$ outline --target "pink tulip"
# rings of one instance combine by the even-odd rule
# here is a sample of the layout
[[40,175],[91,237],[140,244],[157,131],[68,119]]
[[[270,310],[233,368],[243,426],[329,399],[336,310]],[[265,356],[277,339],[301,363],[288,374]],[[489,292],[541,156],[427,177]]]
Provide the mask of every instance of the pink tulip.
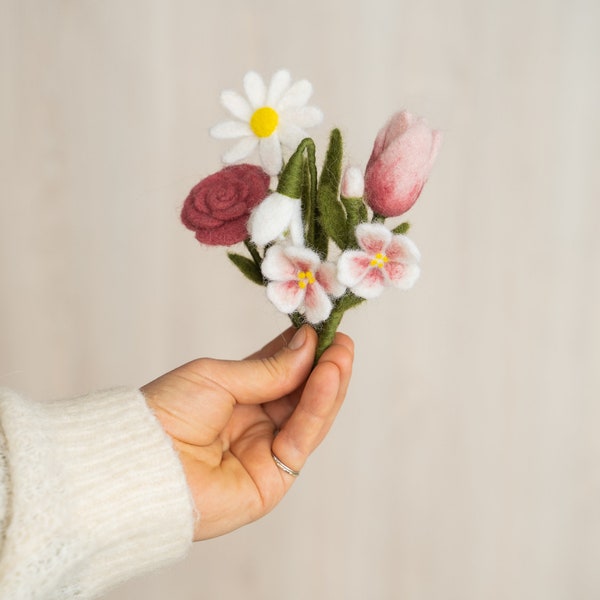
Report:
[[395,114],[379,132],[374,144],[373,150],[365,171],[365,200],[375,213],[388,217],[401,215],[411,208],[417,199],[428,177],[441,145],[441,132],[430,129],[423,119],[404,111]]

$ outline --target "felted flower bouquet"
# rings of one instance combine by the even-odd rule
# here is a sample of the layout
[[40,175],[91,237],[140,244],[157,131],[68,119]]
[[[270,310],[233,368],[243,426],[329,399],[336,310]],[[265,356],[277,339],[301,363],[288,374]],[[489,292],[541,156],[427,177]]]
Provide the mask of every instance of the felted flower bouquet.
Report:
[[[306,79],[293,83],[288,70],[280,70],[273,75],[268,87],[256,72],[247,73],[243,82],[246,98],[233,91],[223,91],[220,101],[235,119],[222,122],[211,129],[211,135],[218,139],[239,139],[222,158],[226,167],[200,181],[189,193],[181,213],[182,220],[202,244],[230,246],[243,242],[248,254],[229,252],[228,257],[248,279],[266,288],[266,295],[279,311],[288,314],[294,326],[310,323],[319,334],[317,359],[330,344],[345,311],[380,295],[387,286],[408,290],[420,276],[419,251],[407,234],[410,225],[405,221],[393,227],[386,225],[386,218],[402,216],[416,201],[429,174],[441,143],[441,133],[429,128],[424,120],[404,111],[393,115],[377,136],[365,171],[353,166],[343,169],[343,143],[340,131],[333,128],[320,174],[317,170],[315,144],[304,130],[319,124],[324,119],[320,109],[307,105],[312,93],[312,86]],[[257,149],[261,166],[241,162]]]

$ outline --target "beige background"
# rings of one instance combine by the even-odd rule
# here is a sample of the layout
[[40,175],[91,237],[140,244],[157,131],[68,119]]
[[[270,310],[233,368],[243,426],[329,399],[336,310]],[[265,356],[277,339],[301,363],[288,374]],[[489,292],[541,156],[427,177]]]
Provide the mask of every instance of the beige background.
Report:
[[0,0],[0,184],[0,383],[40,398],[65,395],[117,384],[139,384],[197,355],[241,358],[288,325],[262,294],[230,267],[221,249],[202,249],[178,222],[179,205],[194,182],[219,168],[219,156],[226,146],[209,138],[206,130],[225,116],[217,97],[223,87],[240,89],[243,73],[252,67],[267,76],[283,65],[315,85],[314,101],[327,116],[314,138],[322,148],[330,126],[344,130],[349,161],[364,166],[377,130],[393,111],[406,106],[445,131],[445,144],[434,173],[411,217],[412,235],[424,254],[422,279],[410,294],[391,292],[347,317],[342,326],[358,343],[355,377],[346,405],[330,437],[313,457],[292,492],[269,518],[223,538],[196,545],[184,563],[127,584],[109,595],[110,599],[388,600],[594,599],[600,597],[600,183],[600,5],[594,0],[424,0],[184,1]]

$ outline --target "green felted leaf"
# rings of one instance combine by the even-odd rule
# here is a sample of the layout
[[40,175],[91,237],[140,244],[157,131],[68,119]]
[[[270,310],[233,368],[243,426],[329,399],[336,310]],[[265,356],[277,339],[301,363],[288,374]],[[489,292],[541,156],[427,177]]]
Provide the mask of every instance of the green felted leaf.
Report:
[[358,244],[355,235],[355,230],[358,224],[368,220],[368,216],[367,209],[362,198],[347,198],[342,196],[341,200],[346,212],[347,218],[346,224],[347,230],[347,248],[358,248]]
[[310,247],[314,247],[315,239],[317,235],[316,229],[317,217],[316,219],[317,208],[316,204],[317,190],[317,173],[315,151],[314,144],[307,146],[306,158],[304,159],[303,170],[303,185],[302,196],[303,220],[306,225],[306,244]]
[[403,235],[405,234],[409,231],[410,227],[410,223],[408,222],[403,222],[392,230],[392,233],[398,235]]
[[317,193],[317,204],[319,212],[319,222],[325,232],[343,251],[347,246],[347,237],[346,214],[338,196],[342,171],[343,144],[341,134],[338,129],[334,129],[331,133],[329,146],[326,155],[319,182]]
[[338,299],[334,310],[344,312],[357,306],[366,300],[358,296],[349,291],[347,291],[342,297]]
[[302,195],[304,164],[304,153],[307,149],[314,157],[315,149],[314,141],[310,138],[304,138],[301,142],[284,167],[279,177],[277,192],[282,194],[291,198],[300,199]]
[[239,270],[250,280],[260,285],[264,285],[264,280],[260,269],[253,260],[238,254],[232,253],[228,253],[228,257]]

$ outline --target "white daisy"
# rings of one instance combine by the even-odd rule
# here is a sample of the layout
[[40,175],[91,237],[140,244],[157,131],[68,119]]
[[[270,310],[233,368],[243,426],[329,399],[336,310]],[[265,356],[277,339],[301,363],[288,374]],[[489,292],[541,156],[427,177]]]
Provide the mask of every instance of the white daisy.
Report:
[[316,107],[306,105],[312,93],[312,85],[306,80],[301,80],[292,84],[291,75],[287,70],[280,70],[274,74],[267,89],[262,77],[252,70],[245,75],[243,83],[247,99],[234,91],[226,90],[221,93],[221,103],[237,120],[225,121],[214,126],[210,132],[213,137],[219,139],[240,139],[222,158],[224,163],[229,164],[237,162],[247,157],[258,147],[261,164],[268,174],[276,175],[280,172],[283,162],[282,145],[293,151],[307,135],[304,129],[319,124],[323,117],[322,112]]

